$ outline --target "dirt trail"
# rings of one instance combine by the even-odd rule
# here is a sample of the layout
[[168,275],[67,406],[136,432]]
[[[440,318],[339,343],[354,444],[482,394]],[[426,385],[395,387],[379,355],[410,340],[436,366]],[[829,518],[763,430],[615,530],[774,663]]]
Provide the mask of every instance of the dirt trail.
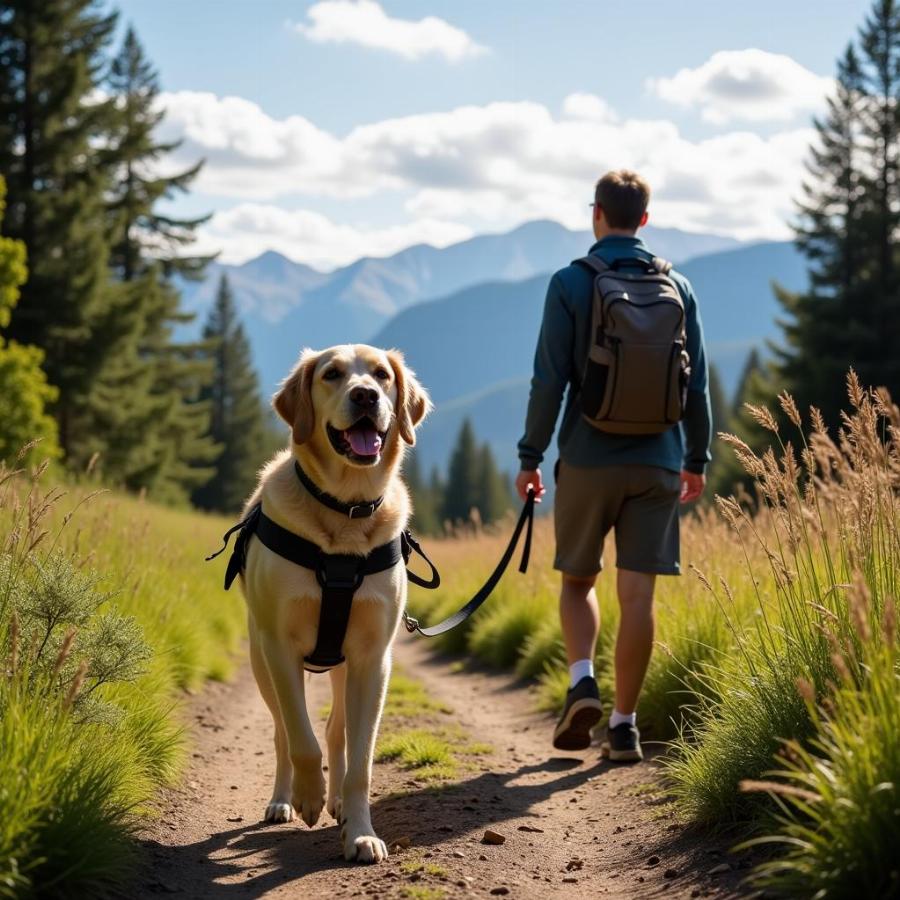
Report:
[[[341,860],[338,827],[326,816],[312,831],[301,824],[267,825],[259,821],[270,791],[274,763],[270,721],[247,665],[231,685],[212,685],[190,705],[195,725],[192,760],[181,786],[162,797],[160,817],[149,826],[144,842],[147,863],[129,897],[150,897],[173,893],[198,898],[282,897],[329,898],[358,896],[438,898],[508,896],[513,898],[576,897],[740,897],[737,873],[724,845],[683,834],[654,785],[654,764],[618,768],[601,760],[597,746],[579,754],[554,752],[548,743],[552,721],[534,713],[531,693],[510,677],[481,671],[459,671],[450,662],[431,656],[427,642],[401,635],[394,655],[406,674],[421,681],[433,697],[453,707],[455,720],[477,740],[495,748],[456,783],[437,789],[418,783],[414,773],[376,763],[373,782],[373,822],[387,844],[406,836],[412,846],[394,853],[382,866],[364,867]],[[316,676],[309,682],[309,708],[316,713],[328,702],[328,678]],[[486,827],[507,837],[500,847],[480,843]],[[427,868],[413,872],[419,861]]]

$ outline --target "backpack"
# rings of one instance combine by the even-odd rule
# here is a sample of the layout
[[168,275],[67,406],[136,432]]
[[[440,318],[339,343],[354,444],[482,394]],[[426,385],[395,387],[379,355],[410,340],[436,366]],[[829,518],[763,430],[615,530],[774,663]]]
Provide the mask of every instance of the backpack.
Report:
[[669,275],[671,263],[655,257],[649,262],[639,258],[618,259],[609,264],[596,256],[590,255],[574,262],[590,268],[595,275],[589,352],[581,384],[581,405],[584,418],[601,431],[617,434],[652,434],[664,432],[680,421],[684,414],[690,370],[690,360],[686,350],[686,318],[684,301],[678,288]]

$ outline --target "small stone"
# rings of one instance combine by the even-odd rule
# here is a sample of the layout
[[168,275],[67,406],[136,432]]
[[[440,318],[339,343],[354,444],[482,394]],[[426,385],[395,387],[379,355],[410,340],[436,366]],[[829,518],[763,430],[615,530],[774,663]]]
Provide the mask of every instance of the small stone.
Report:
[[499,886],[491,889],[490,894],[493,895],[508,895],[510,892],[508,887],[503,886]]
[[517,827],[519,831],[533,833],[544,833],[544,830],[538,827],[527,825],[521,825]]
[[412,843],[411,838],[407,835],[403,835],[390,842],[390,848],[393,850],[408,849]]
[[673,868],[669,868],[664,871],[664,878],[668,879],[672,879],[677,878],[679,874],[677,870]]
[[647,863],[648,866],[655,866],[659,864],[660,860],[659,856],[653,855],[648,858]]
[[722,863],[710,869],[708,874],[712,875],[716,875],[725,873],[731,871],[731,866],[727,863]]
[[562,878],[562,882],[565,883],[577,883],[578,879],[576,877],[568,876]]
[[465,858],[465,854],[458,850],[454,850],[452,854],[453,858],[463,859]]
[[487,861],[488,857],[484,854],[480,854],[478,858],[480,862],[481,861]]
[[243,817],[238,815],[239,816],[227,817],[227,821],[230,822],[236,823],[237,822],[241,822],[243,821]]
[[482,843],[493,845],[501,845],[505,843],[506,837],[502,834],[496,831],[487,828],[482,839]]

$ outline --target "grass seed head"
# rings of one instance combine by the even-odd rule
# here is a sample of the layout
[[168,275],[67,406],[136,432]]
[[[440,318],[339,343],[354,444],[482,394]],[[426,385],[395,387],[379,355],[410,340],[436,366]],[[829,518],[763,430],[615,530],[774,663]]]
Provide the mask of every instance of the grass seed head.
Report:
[[798,427],[802,427],[802,420],[794,398],[786,391],[778,395],[778,400],[782,409],[793,424]]

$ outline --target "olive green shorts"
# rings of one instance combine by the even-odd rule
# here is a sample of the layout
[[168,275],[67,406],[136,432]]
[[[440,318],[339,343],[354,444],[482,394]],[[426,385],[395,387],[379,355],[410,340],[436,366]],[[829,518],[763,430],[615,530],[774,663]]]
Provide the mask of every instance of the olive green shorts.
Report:
[[680,574],[679,516],[680,474],[660,467],[641,465],[614,465],[588,468],[574,467],[559,461],[554,508],[555,531],[557,548],[554,568],[574,577],[590,577],[602,570],[602,554],[605,538],[611,529],[615,531],[617,568],[652,574]]

